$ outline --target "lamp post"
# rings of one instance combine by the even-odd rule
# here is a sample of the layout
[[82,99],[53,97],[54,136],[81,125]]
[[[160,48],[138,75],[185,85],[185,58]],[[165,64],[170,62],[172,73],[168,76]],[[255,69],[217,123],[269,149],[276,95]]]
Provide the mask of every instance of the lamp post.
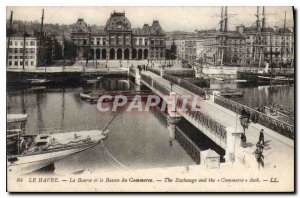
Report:
[[242,140],[242,143],[246,143],[246,137],[245,132],[248,127],[250,122],[249,121],[248,117],[242,116],[240,118],[240,122],[243,128],[243,132],[241,140]]

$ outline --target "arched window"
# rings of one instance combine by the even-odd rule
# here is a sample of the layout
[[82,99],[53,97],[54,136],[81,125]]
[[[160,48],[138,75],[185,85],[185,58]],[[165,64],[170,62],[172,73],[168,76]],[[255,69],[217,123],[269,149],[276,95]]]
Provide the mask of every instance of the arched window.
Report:
[[128,60],[129,58],[129,49],[127,47],[124,51],[124,59]]
[[112,45],[116,45],[116,40],[115,36],[111,36],[110,38],[110,42]]
[[118,36],[118,43],[116,44],[121,45],[123,44],[123,36]]
[[137,45],[137,38],[133,38],[133,44],[136,45]]
[[125,38],[125,43],[126,45],[130,45],[130,38],[131,37],[127,36]]
[[119,48],[117,51],[117,59],[122,59],[122,52],[123,54],[122,49]]
[[110,49],[109,54],[109,59],[115,59],[115,51],[112,47],[112,49]]

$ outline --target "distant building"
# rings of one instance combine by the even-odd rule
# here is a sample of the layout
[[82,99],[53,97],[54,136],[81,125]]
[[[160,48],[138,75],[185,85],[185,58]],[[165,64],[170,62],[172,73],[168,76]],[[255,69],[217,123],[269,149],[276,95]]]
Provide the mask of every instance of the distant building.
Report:
[[19,33],[16,34],[12,35],[11,36],[9,45],[8,56],[8,67],[13,68],[22,68],[23,66],[23,59],[24,61],[24,66],[27,67],[35,67],[38,65],[37,64],[38,42],[37,37],[31,36],[27,36],[25,42],[25,55],[23,58],[24,40],[23,34]]
[[292,64],[294,57],[294,34],[290,29],[286,28],[281,28],[277,27],[271,28],[262,28],[260,32],[254,27],[245,27],[242,25],[236,28],[239,33],[245,36],[246,44],[246,56],[245,58],[246,64],[257,65],[261,62],[271,62],[271,45],[272,47],[272,64],[278,65],[282,62],[283,64],[290,65]]
[[111,59],[109,60],[118,59],[152,59],[150,60],[159,59],[165,59],[166,47],[165,38],[165,34],[158,21],[154,20],[151,26],[145,23],[141,30],[140,28],[132,29],[130,22],[124,13],[114,12],[107,21],[104,30],[100,31],[90,30],[86,23],[83,19],[78,19],[78,20],[73,29],[71,34],[71,38],[76,47],[76,55],[77,59],[85,59],[89,53],[89,59]]
[[[206,30],[190,33],[183,33],[169,38],[169,43],[173,38],[177,49],[177,59],[184,59],[188,61],[200,61],[207,64],[214,65],[243,66],[262,66],[272,61],[272,65],[277,66],[281,65],[291,67],[294,63],[294,35],[292,29],[275,27],[273,28],[266,28],[246,27],[242,25],[241,26],[237,26],[235,31],[228,31]],[[272,46],[272,52],[270,49]]]
[[177,58],[182,59],[184,59],[186,55],[185,52],[185,43],[186,41],[184,37],[181,37],[174,40],[174,41],[177,48],[176,50],[177,54]]
[[197,37],[188,37],[185,42],[185,59],[188,61],[195,61],[197,58],[197,51],[196,46],[197,48],[196,43]]

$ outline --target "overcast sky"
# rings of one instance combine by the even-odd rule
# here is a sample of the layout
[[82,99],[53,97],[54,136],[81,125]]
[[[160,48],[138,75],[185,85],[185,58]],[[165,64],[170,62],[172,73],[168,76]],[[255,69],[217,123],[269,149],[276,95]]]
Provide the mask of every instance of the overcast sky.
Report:
[[[111,13],[115,10],[121,12],[125,11],[127,17],[131,23],[131,27],[142,27],[144,23],[151,24],[154,19],[158,19],[164,31],[173,31],[175,30],[190,31],[206,29],[218,28],[220,19],[221,7],[132,7],[84,7],[8,7],[6,17],[9,19],[10,11],[13,10],[14,20],[25,20],[30,21],[41,20],[41,10],[44,8],[45,14],[44,23],[48,23],[71,24],[76,22],[78,18],[83,18],[89,24],[103,25],[104,26]],[[255,22],[256,7],[228,7],[229,21],[229,27],[232,31],[236,25],[243,24],[247,26],[253,25]],[[284,14],[286,10],[287,27],[293,27],[293,12],[292,7],[265,7],[266,20],[267,26],[283,26],[284,22]]]

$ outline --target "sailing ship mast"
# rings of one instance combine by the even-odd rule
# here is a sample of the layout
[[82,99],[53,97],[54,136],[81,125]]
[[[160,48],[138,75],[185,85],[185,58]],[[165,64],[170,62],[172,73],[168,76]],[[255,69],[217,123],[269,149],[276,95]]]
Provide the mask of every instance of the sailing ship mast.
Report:
[[42,14],[41,23],[40,30],[39,45],[38,52],[37,65],[38,67],[41,63],[41,48],[42,44],[43,28],[44,13],[44,9],[42,9]]
[[[86,62],[86,67],[87,67],[89,59],[91,44],[91,27],[89,27],[89,40],[87,52],[86,55],[87,53]],[[84,68],[83,69],[84,71]]]
[[285,36],[286,22],[286,10],[285,13],[284,23],[283,34],[283,44],[281,44],[281,68],[282,70],[283,61],[283,57],[284,49],[286,44],[285,40]]
[[8,68],[8,56],[10,44],[11,31],[12,27],[13,13],[13,11],[11,11],[10,19],[8,33],[8,40],[7,44],[6,59],[6,65]]
[[23,37],[23,61],[22,68],[24,71],[25,67],[25,54],[26,48],[25,49],[26,37],[27,36],[26,33],[25,25],[24,24]]
[[[260,30],[260,26],[259,11],[259,6],[257,6],[257,11],[256,15],[255,15],[257,19],[256,20],[256,31],[259,32]],[[256,43],[257,43],[254,47],[253,59],[253,63],[254,65],[256,60],[257,44],[259,44],[258,39],[259,41],[258,37],[259,39],[259,35],[256,34]]]
[[259,52],[259,65],[258,65],[260,68],[261,64],[262,55],[264,44],[263,46],[262,39],[262,34],[265,28],[265,9],[263,5],[262,12],[262,18],[261,22],[260,35],[260,41],[259,45],[260,43]]
[[272,64],[273,66],[272,61],[273,63],[272,58],[273,54],[272,53],[272,45],[271,32],[269,32],[270,40],[270,87],[271,89],[273,74],[272,76],[273,72],[273,67]]
[[[221,52],[220,57],[221,55],[220,65],[222,69],[223,63],[223,56],[224,54],[223,52],[224,48],[223,50],[224,45],[223,47],[224,43],[224,38],[225,26],[228,27],[225,24],[226,22],[224,18],[224,14],[223,7],[222,5],[221,12],[221,17],[220,26],[221,38],[220,42],[221,46],[220,49],[221,47]],[[227,13],[227,6],[225,9],[225,13]]]
[[63,42],[62,49],[63,63],[63,71],[65,71],[65,51],[64,53],[65,47],[65,40],[64,29],[63,32],[63,38],[62,36]]

